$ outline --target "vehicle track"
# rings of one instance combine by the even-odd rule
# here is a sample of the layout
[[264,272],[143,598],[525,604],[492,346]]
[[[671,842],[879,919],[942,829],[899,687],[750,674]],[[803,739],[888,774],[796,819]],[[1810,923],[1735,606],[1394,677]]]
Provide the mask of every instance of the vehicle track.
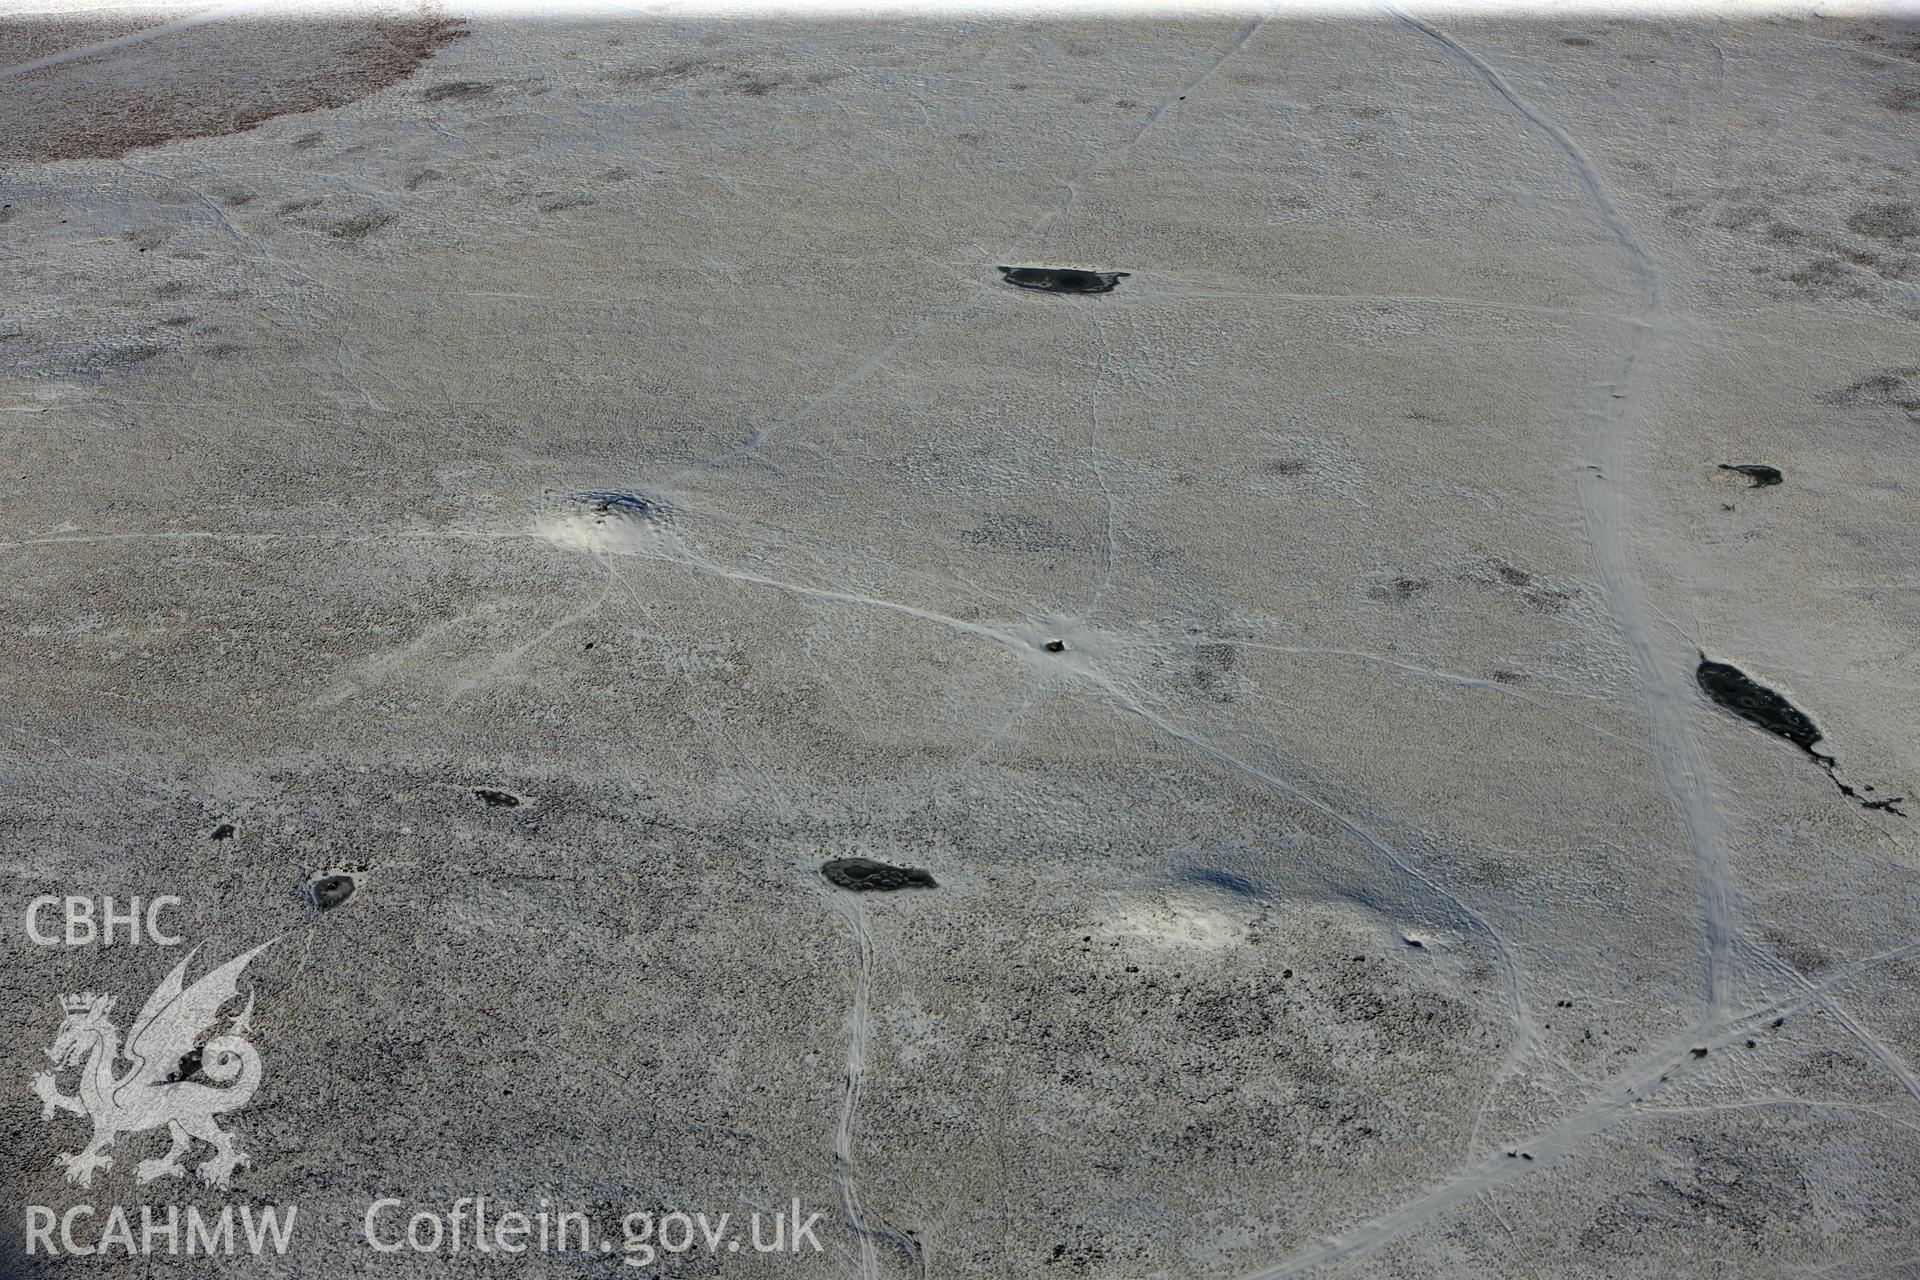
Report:
[[847,1024],[847,1043],[841,1108],[834,1134],[834,1180],[839,1191],[844,1213],[857,1238],[860,1254],[860,1274],[863,1280],[878,1280],[877,1259],[858,1193],[852,1138],[871,1028],[869,1008],[873,965],[873,947],[860,904],[841,894],[832,894],[833,908],[849,924],[856,951],[855,987]]
[[114,38],[71,48],[43,57],[0,69],[0,81],[28,75],[57,66],[114,52],[120,49],[267,7],[269,0],[238,0],[238,2],[211,8],[162,24]]
[[[1277,1280],[1375,1250],[1445,1211],[1583,1144],[1706,1051],[1729,1044],[1749,1026],[1785,1007],[1778,1004],[1737,1016],[1730,1015],[1733,946],[1737,931],[1731,900],[1724,830],[1691,718],[1692,700],[1684,676],[1688,667],[1660,651],[1657,632],[1632,563],[1624,480],[1627,474],[1632,416],[1658,343],[1670,326],[1655,265],[1582,150],[1566,132],[1510,86],[1488,62],[1441,30],[1386,3],[1386,13],[1454,53],[1565,155],[1607,231],[1625,256],[1640,300],[1630,320],[1629,341],[1613,380],[1595,386],[1587,399],[1578,490],[1581,511],[1604,594],[1638,669],[1657,760],[1695,861],[1706,938],[1704,980],[1708,1008],[1699,1025],[1606,1082],[1599,1095],[1527,1143],[1528,1159],[1500,1158],[1470,1162],[1452,1178],[1423,1197],[1255,1273],[1247,1280]],[[1820,1000],[1819,992],[1809,988],[1800,1004]]]
[[1832,989],[1874,968],[1920,951],[1920,943],[1910,943],[1837,970],[1798,992],[1796,998],[1771,1002],[1693,1029],[1641,1058],[1636,1066],[1611,1078],[1592,1101],[1516,1148],[1534,1158],[1503,1157],[1469,1163],[1446,1182],[1420,1198],[1335,1237],[1324,1239],[1280,1262],[1247,1275],[1242,1280],[1276,1280],[1304,1274],[1329,1264],[1367,1255],[1452,1208],[1570,1154],[1671,1081],[1705,1068],[1704,1058],[1732,1046],[1780,1019],[1821,1004]]
[[1723,1014],[1733,998],[1731,952],[1737,934],[1723,822],[1712,797],[1711,780],[1692,720],[1691,664],[1661,650],[1660,636],[1633,565],[1626,484],[1631,470],[1631,423],[1658,344],[1672,327],[1653,260],[1606,189],[1591,161],[1568,133],[1512,88],[1486,60],[1441,30],[1388,4],[1387,12],[1464,60],[1496,93],[1564,153],[1603,225],[1624,254],[1640,299],[1630,321],[1628,345],[1613,379],[1594,386],[1585,404],[1584,465],[1576,481],[1580,506],[1604,596],[1639,672],[1656,758],[1695,862],[1706,937],[1704,983],[1711,1015]]
[[874,946],[862,905],[851,893],[829,892],[830,905],[849,925],[856,952],[855,986],[847,1023],[847,1049],[843,1077],[842,1102],[834,1133],[834,1178],[845,1216],[858,1241],[860,1280],[880,1280],[875,1240],[882,1240],[901,1249],[915,1274],[925,1272],[917,1242],[884,1221],[872,1218],[859,1196],[857,1166],[853,1152],[853,1137],[871,1037],[870,1001],[874,969]]

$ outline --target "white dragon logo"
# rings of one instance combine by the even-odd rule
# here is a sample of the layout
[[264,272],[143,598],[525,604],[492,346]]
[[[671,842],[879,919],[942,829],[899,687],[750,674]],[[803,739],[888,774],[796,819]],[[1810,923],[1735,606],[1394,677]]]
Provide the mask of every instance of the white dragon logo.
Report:
[[[36,1075],[32,1088],[43,1101],[42,1120],[52,1121],[57,1110],[92,1119],[94,1134],[83,1150],[54,1157],[69,1182],[90,1187],[95,1169],[111,1169],[114,1159],[104,1153],[120,1136],[166,1125],[173,1145],[163,1158],[142,1160],[136,1168],[139,1183],[186,1174],[182,1161],[194,1138],[213,1146],[215,1154],[198,1165],[200,1181],[224,1189],[235,1169],[250,1162],[231,1134],[216,1126],[214,1117],[244,1107],[258,1088],[262,1072],[260,1055],[245,1038],[254,1004],[250,992],[245,1008],[215,1037],[204,1036],[221,1019],[220,1009],[236,997],[239,974],[272,940],[220,966],[187,987],[182,980],[197,947],[168,974],[134,1020],[124,1049],[110,1019],[113,997],[88,993],[64,997],[65,1020],[47,1055],[61,1071],[80,1066],[80,1080],[75,1094],[60,1093],[54,1071]],[[121,1061],[130,1064],[124,1072],[114,1070]]]

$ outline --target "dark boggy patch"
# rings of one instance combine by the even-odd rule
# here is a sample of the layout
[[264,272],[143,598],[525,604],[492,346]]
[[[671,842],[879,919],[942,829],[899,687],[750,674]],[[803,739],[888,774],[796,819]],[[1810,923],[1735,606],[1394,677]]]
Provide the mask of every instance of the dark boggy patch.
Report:
[[864,858],[845,858],[826,861],[821,869],[828,881],[838,887],[856,891],[889,891],[911,888],[937,888],[937,883],[932,875],[923,869],[897,866]]
[[1732,664],[1712,661],[1702,654],[1696,672],[1697,683],[1712,701],[1750,723],[1801,748],[1826,773],[1844,795],[1859,802],[1865,808],[1883,810],[1905,816],[1899,805],[1904,796],[1870,800],[1860,793],[1874,791],[1870,785],[1857,790],[1839,777],[1837,758],[1814,749],[1824,736],[1810,717],[1777,692],[1757,682]]
[[1098,272],[1068,268],[1018,267],[1000,266],[1005,283],[1027,290],[1085,295],[1109,293],[1117,288],[1119,281],[1131,274],[1126,272]]
[[1737,464],[1719,463],[1719,469],[1744,475],[1750,480],[1749,488],[1758,488],[1779,485],[1783,482],[1783,473],[1777,468],[1770,465],[1749,463]]

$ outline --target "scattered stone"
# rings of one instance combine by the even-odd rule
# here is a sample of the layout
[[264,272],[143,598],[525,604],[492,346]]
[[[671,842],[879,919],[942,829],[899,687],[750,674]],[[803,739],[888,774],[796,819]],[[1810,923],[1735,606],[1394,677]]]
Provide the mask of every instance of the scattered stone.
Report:
[[824,875],[835,886],[856,891],[890,891],[908,888],[936,888],[937,883],[930,873],[918,868],[899,867],[865,858],[847,858],[826,861],[821,868]]

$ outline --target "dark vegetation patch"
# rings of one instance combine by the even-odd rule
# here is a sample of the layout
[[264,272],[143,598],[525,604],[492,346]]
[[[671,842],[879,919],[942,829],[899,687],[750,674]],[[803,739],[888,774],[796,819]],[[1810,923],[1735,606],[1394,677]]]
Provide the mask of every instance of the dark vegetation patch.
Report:
[[616,82],[624,85],[639,86],[684,81],[717,69],[714,64],[703,58],[679,57],[657,67],[641,66],[622,68],[611,73],[611,78]]
[[733,67],[705,58],[682,56],[656,66],[633,66],[614,71],[610,77],[618,84],[633,87],[654,87],[699,81],[701,87],[695,90],[695,96],[704,97],[714,90],[745,97],[766,97],[785,89],[804,91],[844,79],[850,74],[844,71],[817,69],[809,72]]
[[120,368],[141,364],[164,353],[167,348],[157,344],[147,343],[133,343],[116,347],[104,352],[94,363],[97,367]]
[[345,202],[311,197],[285,202],[276,208],[277,215],[303,228],[349,243],[361,241],[396,221],[396,215],[363,197],[349,197]]
[[1770,951],[1802,974],[1809,975],[1822,973],[1835,967],[1840,961],[1836,955],[1811,937],[1780,927],[1770,927],[1762,930],[1762,937]]
[[1856,36],[1859,42],[1870,46],[1879,53],[1912,61],[1920,61],[1920,37],[1920,33],[1910,27],[1897,31],[1891,29],[1867,32]]
[[1487,557],[1483,568],[1477,567],[1464,575],[1467,579],[1517,594],[1527,609],[1535,612],[1550,613],[1563,611],[1574,596],[1574,591],[1561,587],[1522,568],[1497,557]]
[[1886,370],[1859,380],[1846,387],[1815,396],[1817,403],[1833,405],[1861,404],[1897,408],[1920,422],[1920,366],[1905,366]]
[[732,76],[732,87],[734,91],[746,96],[767,96],[782,86],[792,82],[785,74],[771,75],[760,75],[751,73],[737,72]]
[[453,81],[432,85],[423,92],[422,97],[426,102],[469,101],[491,97],[494,92],[494,85],[471,81]]
[[1194,648],[1190,676],[1193,686],[1200,692],[1217,702],[1229,703],[1235,700],[1230,684],[1230,678],[1236,664],[1237,651],[1231,644],[1216,641],[1199,644]]
[[1022,267],[1000,266],[1005,282],[1023,289],[1045,292],[1087,295],[1109,293],[1116,289],[1120,280],[1131,274],[1126,272],[1100,272],[1068,268]]
[[960,532],[961,539],[971,545],[1001,550],[1024,552],[1060,551],[1072,549],[1074,545],[1050,521],[1013,513],[991,513],[982,517],[979,526]]
[[382,210],[368,210],[349,215],[329,223],[324,230],[332,238],[352,241],[360,240],[395,221],[394,215]]
[[1383,583],[1377,584],[1368,589],[1368,596],[1373,600],[1401,604],[1409,603],[1430,589],[1432,583],[1427,579],[1403,574]]
[[1812,1210],[1812,1193],[1804,1174],[1781,1144],[1749,1141],[1734,1133],[1682,1137],[1650,1184],[1619,1195],[1581,1234],[1580,1245],[1598,1256],[1620,1256],[1637,1249],[1646,1250],[1648,1233],[1659,1232],[1694,1241],[1716,1226],[1741,1238],[1751,1247],[1764,1247],[1774,1223],[1795,1223]]
[[1852,274],[1838,257],[1825,253],[1810,260],[1786,275],[1785,280],[1813,296],[1831,298],[1858,298],[1868,296],[1869,291],[1853,278]]
[[846,858],[826,861],[822,865],[822,874],[835,886],[855,891],[891,891],[912,888],[936,888],[937,883],[931,874],[922,869],[897,866],[863,858]]
[[[423,3],[415,12],[351,17],[239,16],[124,46],[102,55],[59,64],[10,82],[0,101],[0,160],[18,163],[118,157],[136,149],[251,130],[276,117],[342,107],[408,77],[442,45],[464,33],[456,23],[434,15]],[[293,145],[316,146],[324,135],[308,134]]]
[[1920,237],[1920,206],[1906,202],[1885,202],[1867,206],[1857,211],[1848,219],[1847,227],[1856,233],[1897,245],[1911,238]]

